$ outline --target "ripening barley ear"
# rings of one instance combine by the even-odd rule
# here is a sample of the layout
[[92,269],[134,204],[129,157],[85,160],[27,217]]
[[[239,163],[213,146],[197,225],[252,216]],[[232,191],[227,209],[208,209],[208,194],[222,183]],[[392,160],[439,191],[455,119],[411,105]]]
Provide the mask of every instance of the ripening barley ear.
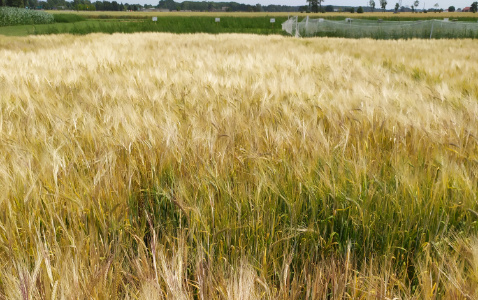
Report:
[[[477,275],[478,249],[477,236],[467,237],[463,237],[457,234],[437,247],[437,252],[442,253],[440,268],[439,266],[440,277],[443,282],[444,290],[444,294],[448,297],[463,297],[472,299],[477,297],[478,279]],[[453,252],[447,251],[446,247],[451,247]]]

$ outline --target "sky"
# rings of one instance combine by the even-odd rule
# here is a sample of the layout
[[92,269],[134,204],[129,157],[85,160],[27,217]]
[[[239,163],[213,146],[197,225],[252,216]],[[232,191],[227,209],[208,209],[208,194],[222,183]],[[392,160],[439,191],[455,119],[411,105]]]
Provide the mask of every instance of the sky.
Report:
[[[258,3],[262,5],[266,5],[273,4],[282,5],[301,6],[307,4],[306,0],[216,0],[189,0],[192,1],[205,1],[226,2],[231,1],[248,4],[254,5]],[[423,8],[424,2],[426,8],[433,8],[437,2],[441,8],[445,9],[452,5],[458,8],[462,8],[468,6],[473,2],[477,0],[419,0],[420,2],[419,8]],[[355,6],[367,6],[368,0],[326,0],[321,5]],[[399,0],[387,0],[388,4],[386,9],[392,9]],[[415,0],[402,0],[402,6],[411,6]],[[143,4],[147,3],[150,4],[157,4],[159,1],[151,0],[138,0]],[[376,3],[376,7],[379,7],[379,0],[375,0]],[[177,2],[181,2],[184,0],[174,0]]]

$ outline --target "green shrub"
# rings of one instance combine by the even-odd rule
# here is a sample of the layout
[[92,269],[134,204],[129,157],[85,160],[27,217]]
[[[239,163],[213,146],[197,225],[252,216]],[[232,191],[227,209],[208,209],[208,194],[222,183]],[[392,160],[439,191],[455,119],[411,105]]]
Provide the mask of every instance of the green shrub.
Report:
[[54,19],[54,22],[57,23],[73,23],[83,21],[87,20],[86,19],[86,17],[80,15],[72,14],[55,14],[53,15]]
[[54,22],[54,17],[50,14],[42,11],[38,11],[21,8],[7,7],[0,7],[0,26],[24,25],[31,24],[48,24]]

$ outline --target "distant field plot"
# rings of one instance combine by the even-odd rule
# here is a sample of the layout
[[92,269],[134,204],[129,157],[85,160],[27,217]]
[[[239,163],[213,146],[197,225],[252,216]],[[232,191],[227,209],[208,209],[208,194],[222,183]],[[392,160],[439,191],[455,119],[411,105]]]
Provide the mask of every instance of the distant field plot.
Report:
[[286,34],[281,28],[281,23],[287,20],[287,17],[275,16],[275,23],[271,23],[271,17],[261,16],[252,17],[247,15],[242,17],[230,15],[219,17],[219,22],[216,22],[216,18],[212,15],[192,16],[179,16],[172,14],[162,17],[158,17],[157,21],[152,22],[152,17],[148,17],[128,14],[124,14],[98,15],[94,17],[90,15],[80,14],[68,14],[63,12],[62,14],[53,14],[56,24],[40,25],[31,25],[0,27],[0,35],[11,35],[54,34],[69,33],[73,34],[108,33],[159,32],[184,33],[243,33],[267,35],[272,34]]
[[[377,22],[381,20],[385,22],[396,21],[405,22],[422,21],[440,18],[471,22],[476,22],[478,18],[474,13],[457,13],[417,14],[405,13],[401,14],[383,13],[352,14],[348,13],[302,14],[297,12],[291,13],[260,13],[190,12],[120,12],[96,11],[92,12],[76,11],[49,11],[44,15],[54,16],[54,23],[46,25],[37,24],[33,25],[0,26],[0,35],[14,36],[38,34],[54,34],[69,33],[74,34],[107,33],[161,32],[180,33],[239,33],[267,35],[274,34],[287,35],[285,31],[281,29],[281,24],[288,19],[297,17],[301,20],[308,16],[312,19],[323,18],[329,22],[342,21],[353,16],[356,20],[364,20],[364,22]],[[337,29],[332,33],[328,29],[313,33],[316,36],[369,37],[381,38],[382,34],[367,35],[363,32],[356,32],[352,34],[348,31]],[[417,36],[415,35],[406,35],[393,33],[394,38],[405,38]],[[460,37],[475,37],[468,32],[464,32]],[[434,38],[446,38],[450,35],[436,34]],[[25,22],[21,24],[32,24],[35,22]],[[156,22],[151,21],[153,17],[157,18]],[[216,18],[220,18],[220,22],[215,22]],[[422,32],[429,32],[429,27]],[[271,23],[271,19],[275,19],[275,23]]]
[[123,33],[146,32],[196,33],[232,33],[277,34],[285,34],[281,28],[281,23],[287,20],[287,17],[276,17],[276,24],[271,24],[269,17],[220,17],[217,23],[215,17],[207,16],[170,16],[158,18],[156,22],[151,19],[90,19],[89,22],[85,22],[62,25],[56,25],[37,27],[35,33],[38,34],[66,33],[77,34],[86,34],[98,32],[105,33],[114,33],[119,32]]
[[346,298],[453,299],[478,297],[478,56],[478,40],[398,40],[297,39],[279,36],[142,33],[130,34],[51,35],[16,38],[0,37],[0,299],[54,299],[199,299],[317,299]]
[[286,17],[293,14],[299,14],[296,12],[287,13],[279,12],[281,13],[267,12],[196,12],[180,12],[182,11],[174,12],[129,12],[121,11],[123,12],[109,11],[51,11],[52,14],[59,13],[64,14],[62,13],[78,14],[90,18],[150,18],[154,16],[161,17],[189,17],[193,16],[208,17],[264,17],[268,16],[279,17]]
[[401,21],[385,21],[381,19],[353,19],[349,18],[338,21],[321,18],[315,19],[309,18],[305,18],[300,21],[298,17],[293,17],[282,23],[282,27],[288,34],[305,37],[321,36],[336,37],[359,38],[392,39],[423,38],[478,38],[478,22],[452,21],[448,18],[443,20],[423,20]]
[[121,12],[99,11],[51,11],[51,13],[67,13],[78,14],[92,18],[98,18],[106,16],[113,18],[117,18],[121,17],[126,18],[148,18],[154,16],[162,17],[173,16],[202,16],[225,17],[229,16],[234,17],[265,17],[269,16],[274,17],[298,16],[303,17],[308,16],[312,18],[338,18],[343,19],[348,17],[361,18],[371,18],[392,19],[396,20],[405,19],[425,19],[448,18],[457,18],[461,20],[465,19],[472,20],[478,20],[478,14],[457,12],[450,13],[446,12],[440,13],[403,13],[395,14],[388,12],[380,12],[357,14],[346,13],[342,12],[326,13],[314,13],[286,12],[200,12],[184,12],[180,11],[176,12]]

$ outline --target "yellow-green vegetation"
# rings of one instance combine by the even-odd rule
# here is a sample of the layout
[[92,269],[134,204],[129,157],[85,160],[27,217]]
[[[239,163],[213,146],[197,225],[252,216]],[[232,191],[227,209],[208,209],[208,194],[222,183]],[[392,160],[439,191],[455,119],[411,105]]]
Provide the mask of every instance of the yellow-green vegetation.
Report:
[[478,298],[478,86],[478,40],[407,40],[389,41],[330,39],[299,39],[276,36],[228,35],[182,35],[145,33],[77,36],[64,35],[17,38],[0,37],[0,296],[6,299],[278,299],[327,299],[334,298],[391,299]]
[[132,12],[98,11],[49,11],[50,13],[57,14],[73,13],[91,17],[109,16],[114,17],[129,17],[133,18],[138,17],[151,17],[156,16],[160,17],[171,16],[205,16],[218,17],[222,16],[249,17],[280,16],[284,17],[289,16],[293,16],[306,17],[307,15],[313,18],[328,18],[332,17],[349,18],[387,18],[389,17],[400,18],[473,18],[478,19],[477,15],[470,12],[453,12],[431,13],[404,13],[394,14],[391,12],[381,12],[377,11],[372,13],[369,12],[360,14],[353,14],[346,12],[311,13],[289,12],[185,12],[181,11],[163,12]]
[[[266,35],[287,33],[281,29],[281,24],[286,21],[288,17],[298,16],[300,21],[305,22],[305,17],[309,16],[314,19],[323,18],[342,21],[350,17],[357,19],[371,20],[375,23],[378,18],[384,21],[408,21],[438,19],[446,17],[452,20],[458,20],[458,23],[450,22],[446,28],[452,26],[452,32],[444,33],[441,26],[433,31],[433,38],[476,38],[474,31],[465,29],[457,24],[463,21],[476,22],[478,18],[474,13],[435,13],[421,14],[403,13],[399,14],[385,13],[349,14],[344,13],[307,14],[297,13],[265,13],[185,12],[121,12],[99,11],[49,11],[54,15],[55,24],[39,25],[6,26],[0,27],[0,35],[12,36],[54,34],[122,33],[150,32],[189,33],[210,33],[214,34],[229,33],[261,34]],[[347,30],[327,30],[317,35],[333,37],[358,37],[391,38],[429,37],[431,32],[430,28],[419,30],[419,34],[411,34],[408,26],[403,24],[405,29],[401,29],[392,34],[365,34],[362,29],[355,30],[356,34],[352,34]],[[276,24],[270,24],[270,18],[275,18]],[[217,24],[213,18],[220,17],[221,21]],[[433,26],[429,24],[416,25],[420,27]],[[157,21],[153,22],[151,17],[158,17]]]

